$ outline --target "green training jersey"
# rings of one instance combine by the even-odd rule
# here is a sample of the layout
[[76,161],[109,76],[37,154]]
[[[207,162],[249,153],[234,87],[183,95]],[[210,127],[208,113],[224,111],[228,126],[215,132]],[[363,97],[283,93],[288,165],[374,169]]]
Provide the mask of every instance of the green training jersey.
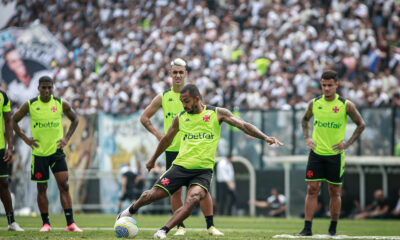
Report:
[[313,103],[312,110],[314,118],[312,139],[316,145],[314,152],[320,155],[336,155],[339,153],[332,150],[332,146],[344,140],[345,131],[347,123],[347,117],[346,108],[347,100],[344,99],[337,94],[336,93],[336,98],[332,101],[326,101],[323,95],[313,99]]
[[215,164],[215,157],[218,144],[220,137],[220,131],[221,127],[218,120],[217,111],[218,108],[210,106],[205,106],[202,112],[198,114],[190,114],[186,112],[179,113],[179,132],[181,132],[181,145],[178,156],[176,158],[173,162],[174,165],[178,165],[188,169],[213,169]]
[[[180,100],[180,93],[177,93],[173,91],[173,87],[171,89],[163,93],[162,98],[162,105],[164,116],[164,132],[167,133],[172,123],[175,116],[184,110],[183,106]],[[180,145],[180,132],[178,132],[170,146],[166,149],[166,151],[177,152],[179,151]]]
[[1,118],[0,125],[0,149],[4,149],[5,147],[5,138],[4,134],[3,117],[3,113],[6,112],[11,112],[10,101],[7,95],[4,91],[0,90],[0,109],[1,107],[0,116],[0,120]]
[[51,95],[51,98],[49,102],[43,102],[40,100],[40,96],[37,97],[28,101],[29,107],[29,111],[31,122],[31,127],[33,138],[40,141],[36,143],[40,146],[37,148],[33,148],[32,154],[36,156],[49,156],[53,154],[57,151],[57,141],[61,140],[63,136],[62,116],[63,112],[62,103],[62,99],[56,98]]

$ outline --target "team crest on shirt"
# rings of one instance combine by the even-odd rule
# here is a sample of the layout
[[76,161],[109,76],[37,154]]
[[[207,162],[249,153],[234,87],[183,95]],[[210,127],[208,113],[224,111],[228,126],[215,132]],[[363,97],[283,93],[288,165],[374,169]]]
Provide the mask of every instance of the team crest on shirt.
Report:
[[333,108],[332,109],[334,113],[338,113],[339,112],[339,108],[336,106]]
[[51,109],[52,112],[56,112],[57,110],[57,109],[54,105]]
[[169,179],[164,177],[161,181],[161,184],[165,186],[169,185],[170,181]]
[[210,116],[208,115],[204,115],[203,118],[204,123],[205,122],[209,122],[210,118]]

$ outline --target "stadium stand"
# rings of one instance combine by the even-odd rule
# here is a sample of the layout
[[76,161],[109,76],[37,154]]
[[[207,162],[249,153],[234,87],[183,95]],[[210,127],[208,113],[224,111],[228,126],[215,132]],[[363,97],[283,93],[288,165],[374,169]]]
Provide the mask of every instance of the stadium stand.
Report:
[[167,68],[170,58],[182,57],[189,62],[189,81],[198,85],[207,102],[214,105],[244,109],[282,109],[303,107],[314,95],[319,94],[319,78],[323,69],[331,68],[339,71],[341,82],[341,93],[359,106],[400,106],[400,49],[398,42],[400,35],[400,7],[396,0],[378,1],[352,1],[332,0],[328,1],[292,0],[285,1],[273,0],[246,0],[168,1],[164,0],[110,1],[96,1],[37,0],[33,1],[18,1],[17,12],[6,26],[27,26],[35,21],[45,25],[69,50],[68,57],[56,66],[57,94],[62,94],[67,100],[74,101],[79,113],[92,113],[102,110],[109,113],[132,113],[144,108],[154,96],[170,86]]

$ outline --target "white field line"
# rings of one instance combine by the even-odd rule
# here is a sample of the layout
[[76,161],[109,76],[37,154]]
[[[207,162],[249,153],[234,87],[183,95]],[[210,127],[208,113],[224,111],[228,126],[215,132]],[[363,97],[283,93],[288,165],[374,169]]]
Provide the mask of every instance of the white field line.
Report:
[[280,234],[282,235],[276,235],[272,237],[275,239],[321,239],[389,239],[400,240],[400,236],[358,236],[340,235],[334,236],[326,235],[322,235],[304,236],[300,236],[284,234]]
[[[273,238],[276,239],[387,239],[400,240],[400,236],[360,236],[338,235],[337,236],[321,235],[319,234],[311,236],[300,236],[285,234],[281,234],[279,235],[274,235]],[[262,229],[239,229],[219,228],[223,232],[250,232],[248,231],[255,232],[280,232],[280,230]],[[97,230],[106,231],[113,231],[113,228],[109,227],[86,227],[81,230],[92,231],[99,231]],[[202,231],[206,232],[206,228],[187,228],[187,231],[197,231],[202,232]],[[156,231],[160,228],[140,228],[139,226],[139,230],[146,231]],[[61,231],[65,231],[65,228],[56,227],[52,227],[52,230]],[[26,230],[35,230],[39,231],[39,227],[35,228],[29,227],[31,228],[23,228]],[[1,227],[0,230],[8,230],[4,227]],[[175,227],[172,231],[177,231]]]
[[[281,231],[277,231],[268,229],[235,229],[221,228],[217,228],[223,232],[225,231],[228,232],[246,232],[250,231],[255,232],[279,232]],[[99,230],[104,231],[114,231],[114,229],[110,227],[87,227],[85,228],[81,228],[82,230],[93,231]],[[206,232],[206,228],[186,228],[188,232],[189,231],[202,231]],[[161,228],[141,228],[139,225],[139,230],[148,231],[156,231],[160,229]],[[57,227],[52,227],[52,230],[63,231],[65,231],[65,228]],[[34,228],[31,227],[27,228],[23,228],[26,230],[40,230],[40,227]],[[0,230],[7,230],[7,228],[5,227],[0,227]],[[175,228],[171,230],[171,232],[176,231],[176,228]]]

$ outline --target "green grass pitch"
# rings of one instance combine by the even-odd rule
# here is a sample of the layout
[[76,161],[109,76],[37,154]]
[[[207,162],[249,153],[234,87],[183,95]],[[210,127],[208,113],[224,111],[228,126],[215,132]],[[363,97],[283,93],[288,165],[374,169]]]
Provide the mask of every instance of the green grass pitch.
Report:
[[[273,236],[283,234],[295,235],[303,228],[303,220],[298,218],[287,219],[267,218],[233,217],[226,217],[214,216],[214,222],[216,227],[226,234],[224,237],[213,238],[206,235],[204,217],[192,216],[185,221],[188,231],[185,237],[174,237],[173,235],[176,229],[174,229],[167,235],[168,239],[271,239]],[[84,233],[72,233],[64,231],[66,223],[64,215],[51,215],[50,219],[53,231],[46,233],[40,233],[41,221],[40,216],[36,217],[25,217],[17,216],[16,219],[22,227],[26,229],[25,232],[10,232],[6,231],[6,220],[5,216],[0,216],[0,239],[117,239],[112,229],[115,219],[115,215],[87,214],[78,214],[74,215],[77,225],[83,229]],[[346,220],[339,220],[338,231],[338,235],[359,236],[399,236],[400,240],[400,220]],[[170,216],[137,215],[133,217],[138,221],[139,232],[135,239],[152,239],[153,234],[169,220]],[[315,219],[313,222],[313,234],[327,234],[329,223],[329,219]]]

